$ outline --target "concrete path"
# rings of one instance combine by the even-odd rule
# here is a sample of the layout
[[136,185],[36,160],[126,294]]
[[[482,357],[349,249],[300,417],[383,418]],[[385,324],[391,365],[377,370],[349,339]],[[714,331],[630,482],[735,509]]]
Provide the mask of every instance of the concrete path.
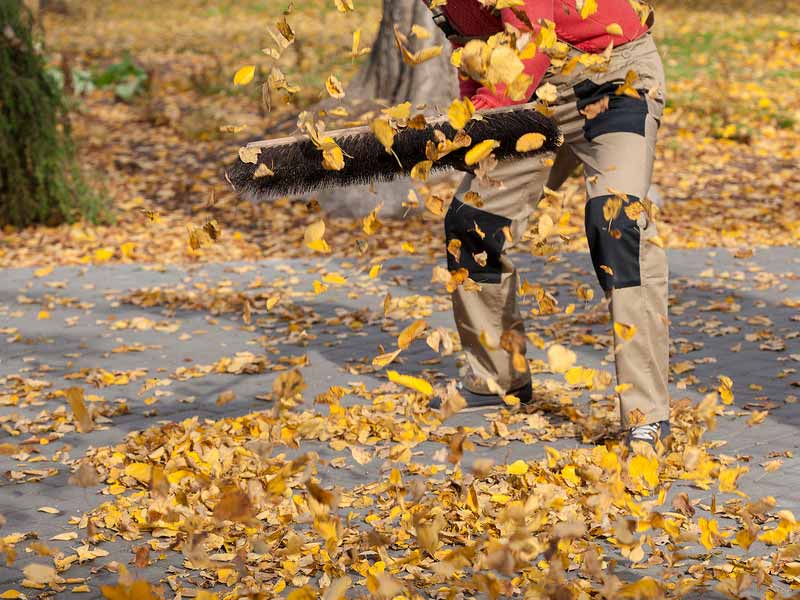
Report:
[[[258,263],[156,268],[137,265],[64,267],[38,278],[32,268],[0,271],[0,443],[23,444],[45,460],[22,462],[0,454],[0,513],[7,519],[0,536],[32,532],[52,547],[76,548],[82,541],[50,541],[51,536],[76,530],[68,521],[106,500],[92,490],[69,485],[67,459],[79,459],[88,448],[120,443],[126,433],[189,417],[217,419],[269,408],[258,396],[270,391],[277,368],[286,367],[286,357],[308,357],[302,372],[308,386],[305,404],[332,385],[360,381],[372,388],[384,381],[384,374],[364,373],[381,344],[392,349],[397,331],[386,331],[382,313],[383,297],[423,296],[411,305],[434,327],[454,327],[446,299],[430,283],[431,265],[403,259],[383,266],[379,284],[337,262],[265,260]],[[672,277],[671,313],[674,353],[673,398],[700,398],[704,388],[714,389],[721,373],[734,379],[735,412],[719,419],[713,437],[726,442],[718,450],[730,456],[749,457],[750,471],[740,481],[740,489],[752,497],[775,496],[780,506],[800,517],[800,401],[800,248],[759,249],[752,258],[736,259],[726,250],[670,251]],[[244,324],[240,313],[138,306],[125,301],[133,291],[156,287],[193,293],[202,300],[241,291],[296,295],[295,333],[287,337],[287,320],[266,318],[261,306],[254,313],[251,327]],[[578,301],[573,290],[580,281],[598,291],[587,255],[569,255],[559,262],[546,263],[522,256],[516,258],[525,278],[556,292],[562,306]],[[146,379],[170,379],[179,369],[211,364],[244,351],[269,357],[264,373],[252,375],[210,374],[157,388],[162,393],[152,405],[144,402],[154,391],[139,393]],[[108,417],[91,433],[63,432],[65,399],[44,399],[47,391],[83,386],[94,408]],[[91,592],[79,594],[67,590],[53,597],[100,598],[99,584],[116,582],[116,576],[101,567],[113,560],[130,563],[132,543],[117,541],[103,546],[109,555],[70,569],[69,577],[90,576]],[[437,356],[420,340],[407,351],[397,369],[442,383],[458,376],[454,355],[430,365]],[[586,323],[581,330],[599,337],[600,344],[577,346],[578,364],[610,369],[607,324]],[[40,592],[20,587],[22,567],[37,560],[20,541],[14,566],[0,568],[0,593],[14,588],[35,599]],[[489,454],[498,462],[543,456],[543,443],[527,446],[514,441],[500,452],[478,448],[466,461]],[[563,316],[528,319],[529,329],[558,334],[559,327],[577,327]],[[337,485],[380,479],[377,464],[358,471],[337,472]],[[131,378],[130,384],[95,387],[86,380],[102,381],[103,373],[85,371],[80,379],[64,379],[82,370],[100,369]],[[319,295],[311,293],[313,281],[334,270],[348,277],[348,285],[329,284],[329,291]],[[759,464],[784,451],[793,452],[776,472],[768,473]],[[454,416],[452,424],[481,425],[487,417],[482,412]],[[151,581],[159,581],[166,567],[163,561],[140,572]],[[214,402],[223,391],[233,391],[236,399],[221,406]],[[322,444],[304,446],[332,459],[336,454]],[[747,425],[753,411],[769,411],[760,424]],[[710,502],[712,492],[691,489],[690,496]],[[549,445],[576,447],[577,439],[559,439]],[[56,507],[61,514],[39,512],[41,507]],[[531,357],[544,359],[544,353],[535,349]],[[180,554],[166,564],[181,565]],[[400,329],[411,320],[397,320]],[[348,327],[356,319],[362,326]]]

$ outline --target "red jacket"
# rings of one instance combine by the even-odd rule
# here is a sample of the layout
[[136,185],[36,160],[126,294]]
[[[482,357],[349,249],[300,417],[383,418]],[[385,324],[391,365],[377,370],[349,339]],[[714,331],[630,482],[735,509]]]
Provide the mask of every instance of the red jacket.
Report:
[[[517,8],[523,10],[538,32],[540,18],[555,22],[556,38],[588,53],[600,53],[612,42],[616,47],[638,38],[648,31],[648,26],[642,23],[630,0],[596,0],[597,11],[583,19],[576,5],[577,0],[524,0],[524,5]],[[499,15],[483,7],[478,0],[448,0],[447,4],[441,7],[451,25],[462,35],[487,37],[504,30],[504,25],[509,23],[521,31],[528,31],[527,26],[508,8],[499,11]],[[544,52],[538,51],[533,58],[524,60],[525,72],[533,78],[525,100],[518,102],[512,100],[504,94],[505,88],[500,84],[494,92],[472,80],[460,78],[461,96],[470,96],[477,109],[522,103],[532,96],[550,65],[550,59]],[[618,24],[622,30],[622,35],[609,34],[607,30],[611,24]],[[592,0],[584,0],[581,4],[592,2]],[[428,5],[431,0],[424,0]]]

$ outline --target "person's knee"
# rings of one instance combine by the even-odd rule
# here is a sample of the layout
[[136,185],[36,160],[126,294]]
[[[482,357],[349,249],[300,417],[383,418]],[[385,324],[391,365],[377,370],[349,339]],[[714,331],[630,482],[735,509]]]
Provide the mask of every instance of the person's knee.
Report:
[[602,195],[588,199],[585,210],[585,219],[586,233],[592,260],[600,285],[605,290],[641,285],[640,245],[642,244],[639,217],[644,207],[636,196]]
[[446,215],[444,221],[448,266],[449,271],[466,268],[470,278],[479,283],[500,283],[502,268],[501,258],[512,221],[507,218],[478,209],[454,198]]

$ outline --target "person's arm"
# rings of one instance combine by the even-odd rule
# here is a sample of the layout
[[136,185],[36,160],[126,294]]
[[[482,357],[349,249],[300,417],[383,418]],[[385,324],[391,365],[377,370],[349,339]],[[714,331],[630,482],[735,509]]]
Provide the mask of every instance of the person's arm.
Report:
[[[477,109],[505,106],[528,102],[550,65],[550,57],[537,48],[536,54],[531,59],[523,59],[524,73],[530,76],[532,81],[523,99],[515,101],[506,95],[506,84],[496,84],[494,92],[485,86],[478,87],[471,99]],[[537,34],[540,28],[538,21],[543,18],[554,22],[554,0],[524,0],[524,5],[517,9],[523,11],[534,28],[533,35]],[[510,8],[501,10],[501,18],[504,24],[509,24],[523,32],[529,31],[528,26],[514,14]]]

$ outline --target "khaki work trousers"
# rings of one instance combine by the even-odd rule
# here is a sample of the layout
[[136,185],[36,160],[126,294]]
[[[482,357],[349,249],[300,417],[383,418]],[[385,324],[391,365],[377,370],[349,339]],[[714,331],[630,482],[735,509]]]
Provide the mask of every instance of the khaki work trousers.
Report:
[[[625,340],[614,334],[617,380],[620,386],[621,424],[626,427],[669,419],[668,372],[669,345],[667,311],[668,266],[665,253],[658,240],[656,225],[649,212],[624,209],[644,199],[650,186],[656,138],[664,103],[664,79],[662,63],[650,34],[614,49],[606,72],[595,74],[578,66],[570,75],[558,74],[544,78],[558,90],[554,117],[566,139],[549,168],[541,156],[501,162],[489,175],[503,184],[499,187],[484,186],[471,172],[465,175],[445,218],[446,244],[457,238],[462,244],[459,257],[447,252],[449,270],[466,268],[482,290],[469,292],[460,286],[452,295],[455,320],[471,373],[464,383],[472,392],[487,393],[489,388],[482,383],[491,378],[504,390],[514,390],[528,382],[531,373],[515,371],[509,351],[489,348],[480,341],[482,331],[495,342],[507,331],[525,332],[517,301],[518,276],[507,252],[526,230],[528,218],[543,195],[543,187],[557,188],[576,165],[583,163],[586,179],[585,228],[592,260],[599,283],[609,298],[612,322],[636,328],[632,338]],[[631,70],[638,76],[631,86],[640,92],[640,98],[615,93]],[[607,200],[625,198],[622,210],[609,222],[603,212]],[[483,205],[479,209],[463,201],[468,191],[479,193]],[[586,106],[602,107],[606,109],[587,119],[594,112]]]

